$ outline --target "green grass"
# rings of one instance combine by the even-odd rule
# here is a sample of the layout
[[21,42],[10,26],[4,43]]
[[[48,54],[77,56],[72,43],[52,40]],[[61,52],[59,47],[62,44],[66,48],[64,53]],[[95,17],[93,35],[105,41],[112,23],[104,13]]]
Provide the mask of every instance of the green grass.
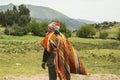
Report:
[[41,60],[42,54],[38,53],[30,53],[28,54],[6,54],[8,55],[4,54],[0,54],[0,76],[9,75],[16,75],[14,76],[22,75],[26,75],[30,76],[28,75],[32,75],[44,73],[48,70],[46,70],[44,71],[41,67],[41,65],[40,67],[42,61]]
[[[40,41],[44,38],[40,37],[27,35],[28,36],[20,36],[22,37],[16,36],[11,36],[1,35],[0,40],[0,76],[9,75],[16,75],[14,76],[22,75],[26,75],[28,76],[38,74],[47,73],[47,69],[45,70],[42,69],[41,66],[42,61],[43,49],[40,45]],[[120,74],[120,42],[116,40],[104,39],[106,40],[98,39],[88,39],[72,37],[73,38],[69,38],[69,40],[77,51],[79,56],[83,62],[86,68],[91,74],[98,73]]]
[[33,75],[43,73],[45,73],[47,70],[44,71],[41,67],[42,57],[43,48],[40,45],[40,41],[44,38],[33,36],[21,36],[23,37],[15,36],[10,36],[2,35],[2,38],[0,38],[0,74],[1,76],[8,75],[17,75],[15,76],[23,74],[24,75]]
[[91,73],[99,73],[104,74],[102,73],[111,74],[120,74],[120,66],[119,68],[120,64],[120,50],[106,49],[96,49],[92,50],[83,50],[79,51],[79,56],[83,61],[86,66],[87,70]]
[[116,40],[106,39],[91,39],[81,38],[71,37],[73,38],[69,38],[69,39],[74,47],[76,48],[74,49],[80,50],[84,50],[97,49],[115,49],[120,50],[120,42]]

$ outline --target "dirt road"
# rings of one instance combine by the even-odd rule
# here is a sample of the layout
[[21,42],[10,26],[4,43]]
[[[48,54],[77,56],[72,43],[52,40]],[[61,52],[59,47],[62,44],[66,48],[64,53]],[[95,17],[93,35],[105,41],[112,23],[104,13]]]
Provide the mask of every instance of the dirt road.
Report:
[[[89,76],[77,75],[73,75],[72,73],[72,77],[71,80],[120,80],[120,75],[106,74],[93,74]],[[6,76],[0,77],[0,80],[49,80],[48,77],[48,75],[46,74],[39,74],[41,75],[27,76],[17,76],[19,77],[11,76]],[[58,78],[58,80],[59,80],[59,79]]]

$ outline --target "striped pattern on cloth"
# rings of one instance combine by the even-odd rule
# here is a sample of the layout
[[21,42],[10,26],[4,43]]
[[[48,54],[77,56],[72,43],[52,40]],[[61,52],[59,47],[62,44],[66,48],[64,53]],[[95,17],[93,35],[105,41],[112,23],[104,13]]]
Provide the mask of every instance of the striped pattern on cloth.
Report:
[[58,35],[54,34],[54,31],[51,31],[51,32],[47,34],[45,38],[41,41],[41,46],[42,44],[43,48],[45,48],[48,52],[56,55],[55,60],[55,65],[56,71],[58,75],[60,80],[70,80],[70,73],[80,74],[87,75],[87,73],[82,63],[82,62],[76,53],[73,47],[66,37],[61,33],[59,34],[61,35]]

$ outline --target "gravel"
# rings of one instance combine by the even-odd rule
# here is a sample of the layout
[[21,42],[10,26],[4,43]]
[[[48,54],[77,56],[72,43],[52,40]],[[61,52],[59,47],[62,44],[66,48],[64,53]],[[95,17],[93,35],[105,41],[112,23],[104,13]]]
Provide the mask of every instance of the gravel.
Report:
[[[71,80],[120,80],[120,75],[108,74],[93,74],[89,76],[80,75],[76,74],[72,74]],[[27,76],[23,76],[25,75],[18,76],[16,77],[17,76],[12,76],[12,75],[0,77],[0,80],[49,80],[49,79],[47,74],[39,74],[41,75]],[[58,78],[57,80],[59,80]]]

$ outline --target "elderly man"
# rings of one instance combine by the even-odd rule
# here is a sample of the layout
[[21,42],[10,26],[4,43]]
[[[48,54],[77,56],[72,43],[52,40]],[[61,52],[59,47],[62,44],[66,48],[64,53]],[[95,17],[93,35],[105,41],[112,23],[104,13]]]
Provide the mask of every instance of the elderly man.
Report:
[[56,22],[53,22],[48,25],[48,33],[47,31],[46,36],[41,42],[42,47],[43,45],[44,50],[43,59],[42,68],[46,69],[45,68],[46,63],[48,67],[49,76],[49,80],[57,80],[57,74],[59,78],[61,80],[70,80],[70,73],[80,74],[87,75],[88,75],[88,74],[85,69],[82,63],[78,57],[79,56],[75,53],[74,49],[71,44],[67,39],[62,33],[61,34],[59,30],[60,28],[60,24]]

